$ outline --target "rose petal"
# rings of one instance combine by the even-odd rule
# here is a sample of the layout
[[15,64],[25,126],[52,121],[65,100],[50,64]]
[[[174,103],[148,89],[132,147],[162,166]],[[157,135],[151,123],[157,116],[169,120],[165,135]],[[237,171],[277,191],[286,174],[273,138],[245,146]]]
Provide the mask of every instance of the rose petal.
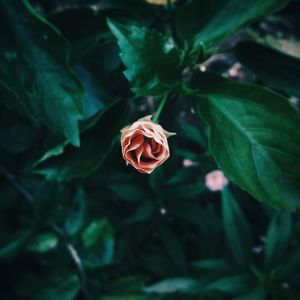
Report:
[[143,158],[144,157],[152,159],[155,159],[154,155],[151,153],[151,146],[147,143],[146,143],[142,146],[144,146]]
[[137,171],[144,174],[147,173],[145,174],[150,174],[155,170],[152,168],[137,168]]
[[158,143],[156,143],[154,139],[151,139],[152,153],[154,154],[158,153],[161,149],[161,147],[162,145]]
[[132,139],[131,138],[130,144],[126,150],[128,151],[132,151],[136,149],[144,143],[144,136],[139,134],[140,135],[138,135]]
[[123,156],[126,161],[132,165],[135,166],[136,163],[134,154],[131,152],[126,152]]
[[140,163],[141,156],[144,150],[144,149],[143,145],[142,145],[138,147],[135,151],[137,162]]

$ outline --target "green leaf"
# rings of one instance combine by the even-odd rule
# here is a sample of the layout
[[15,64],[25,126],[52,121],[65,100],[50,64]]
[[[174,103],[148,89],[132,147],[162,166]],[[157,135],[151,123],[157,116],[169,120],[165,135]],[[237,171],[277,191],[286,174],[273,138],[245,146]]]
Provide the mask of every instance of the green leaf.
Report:
[[199,292],[200,291],[204,290],[203,284],[199,281],[195,279],[189,278],[174,278],[170,279],[167,279],[144,288],[144,291],[148,293],[160,293],[162,294],[175,293],[194,294]]
[[236,48],[237,57],[241,62],[245,66],[255,74],[268,85],[275,89],[279,89],[285,91],[289,94],[300,98],[300,59],[295,58],[275,50],[253,42],[245,42],[239,44]]
[[158,207],[155,206],[155,202],[151,199],[150,201],[145,199],[144,199],[142,203],[137,207],[136,211],[125,220],[124,223],[127,224],[135,223],[140,222],[144,222],[150,220],[153,216]]
[[12,30],[11,30],[0,5],[0,34],[5,43],[3,42],[0,48],[0,85],[1,103],[9,109],[17,112],[22,115],[26,116],[37,125],[37,122],[35,114],[34,103],[31,102],[29,97],[26,93],[23,86],[27,77],[21,76],[20,70],[21,64],[17,51],[14,38],[14,34]]
[[231,295],[237,295],[246,292],[251,289],[252,283],[253,280],[251,276],[241,274],[243,275],[238,275],[226,277],[217,280],[209,284],[206,288],[207,291],[216,291]]
[[112,232],[112,229],[110,225],[105,219],[101,219],[101,220],[91,222],[82,234],[82,239],[85,246],[85,247],[89,248],[93,246],[97,243],[99,239],[106,239],[106,238],[111,236]]
[[300,152],[300,135],[298,129],[300,125],[300,114],[289,103],[286,99],[277,94],[254,85],[232,83],[228,83],[222,79],[220,83],[210,83],[210,91],[207,91],[207,97],[197,96],[197,113],[208,123],[210,130],[210,149],[216,161],[228,177],[259,200],[277,207],[293,210],[300,207],[300,187],[298,183],[300,176],[299,162]]
[[65,222],[66,216],[69,211],[70,201],[72,197],[68,188],[63,185],[53,181],[48,181],[44,180],[37,188],[34,194],[34,207],[35,211],[38,215],[41,220],[48,224],[60,224]]
[[34,252],[38,252],[43,253],[51,250],[55,248],[58,244],[58,240],[57,236],[52,233],[40,233],[32,238],[29,242],[27,246],[27,249]]
[[123,184],[112,184],[111,183],[110,188],[118,197],[119,198],[130,203],[135,202],[141,202],[146,199],[149,198],[149,194],[141,187],[137,185]]
[[281,279],[287,279],[292,277],[296,274],[299,274],[300,264],[300,248],[298,248],[293,251],[290,252],[288,256],[285,257],[285,264],[280,266],[279,275],[278,277]]
[[130,26],[125,26],[109,20],[108,24],[111,30],[116,37],[121,51],[120,56],[127,69],[124,73],[129,82],[131,83],[133,92],[142,96],[156,96],[161,95],[171,90],[176,82],[180,79],[182,70],[180,52],[174,43],[172,39],[164,36],[154,30],[150,30],[144,27]]
[[[197,198],[195,202],[189,201],[187,202],[185,198],[181,198],[181,200],[174,201],[172,200],[168,206],[168,211],[170,215],[174,216],[179,219],[194,225],[197,229],[197,233],[200,245],[200,257],[204,259],[205,258],[210,258],[215,257],[219,254],[220,246],[224,244],[223,235],[223,225],[217,213],[215,208],[210,204],[205,207],[199,203]],[[207,241],[204,243],[200,242],[202,241]]]
[[14,154],[19,154],[24,152],[29,149],[33,142],[36,137],[36,129],[28,122],[24,118],[13,113],[8,110],[1,108],[0,117],[0,149],[3,149]]
[[80,189],[79,188],[73,200],[73,204],[70,212],[69,215],[66,220],[64,226],[67,233],[72,236],[76,234],[81,228],[84,222],[85,216],[86,196],[84,190]]
[[[11,1],[1,1],[1,5],[4,9],[15,38],[13,48],[15,52],[14,59],[5,62],[9,72],[0,72],[0,82],[13,93],[21,101],[28,99],[23,104],[35,118],[43,122],[51,129],[65,135],[74,145],[79,146],[79,136],[78,121],[83,118],[83,103],[82,99],[83,93],[81,85],[68,66],[68,47],[66,41],[57,29],[36,13],[27,0],[13,0]],[[9,76],[10,72],[15,72]]]
[[1,245],[0,248],[0,259],[7,259],[12,257],[16,255],[26,244],[31,237],[33,233],[31,230],[22,230],[11,237],[9,241],[5,245]]
[[81,235],[84,248],[82,252],[82,259],[86,265],[93,268],[101,266],[105,264],[111,263],[113,257],[114,247],[113,229],[109,222],[105,219],[93,220],[82,233]]
[[226,260],[222,259],[208,259],[206,260],[202,260],[193,262],[192,265],[194,268],[203,270],[216,273],[223,272],[227,272],[232,270],[232,266]]
[[224,226],[227,241],[229,248],[231,252],[231,256],[238,266],[243,269],[247,269],[247,268],[251,262],[252,250],[252,241],[251,232],[247,222],[238,204],[228,189],[229,188],[225,188],[222,192],[222,207]]
[[286,251],[289,241],[291,233],[291,214],[284,212],[282,213],[275,213],[275,214],[269,226],[266,240],[265,249],[265,267],[268,269],[273,268],[281,264],[286,257]]
[[169,226],[163,223],[161,223],[158,228],[160,236],[166,250],[178,272],[182,274],[186,274],[187,272],[187,261],[184,249],[182,244],[179,239],[174,233]]
[[183,39],[187,40],[193,44],[194,48],[199,48],[202,43],[209,48],[215,45],[229,35],[250,23],[265,15],[270,14],[284,7],[290,0],[242,0],[205,0],[201,1],[197,0],[189,0],[183,7],[179,9],[176,18],[176,23],[178,30],[179,36]]
[[149,279],[149,276],[135,275],[128,275],[130,276],[123,277],[119,277],[111,281],[106,287],[107,294],[111,294],[109,293],[115,294],[140,293],[145,285],[145,281],[146,283]]
[[78,294],[80,287],[80,281],[77,275],[57,275],[57,276],[49,278],[41,283],[41,285],[38,290],[34,295],[31,292],[31,296],[33,300],[38,300],[42,299],[49,300],[72,300],[76,299],[76,295]]
[[86,130],[81,136],[82,143],[81,147],[77,149],[65,143],[60,146],[58,146],[54,149],[50,149],[50,155],[48,151],[35,165],[34,173],[43,175],[50,180],[55,180],[59,182],[72,180],[73,178],[85,177],[98,169],[105,159],[112,147],[116,137],[124,125],[127,118],[128,110],[128,104],[124,101],[119,101],[113,105],[104,112],[102,111],[93,119],[97,120],[96,125]]

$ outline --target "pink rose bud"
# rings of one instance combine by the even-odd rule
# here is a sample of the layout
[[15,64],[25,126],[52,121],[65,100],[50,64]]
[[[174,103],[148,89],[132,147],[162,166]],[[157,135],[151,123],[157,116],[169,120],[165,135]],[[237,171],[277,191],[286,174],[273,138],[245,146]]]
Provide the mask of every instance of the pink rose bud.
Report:
[[130,164],[141,173],[145,173],[150,174],[158,166],[164,163],[169,158],[170,154],[167,138],[175,134],[166,131],[158,124],[151,122],[151,116],[146,116],[133,123],[133,124],[121,130],[121,140],[122,154],[127,163]]
[[228,179],[224,176],[223,172],[219,170],[215,170],[207,174],[205,178],[205,183],[209,190],[210,189],[212,191],[221,191],[229,183]]

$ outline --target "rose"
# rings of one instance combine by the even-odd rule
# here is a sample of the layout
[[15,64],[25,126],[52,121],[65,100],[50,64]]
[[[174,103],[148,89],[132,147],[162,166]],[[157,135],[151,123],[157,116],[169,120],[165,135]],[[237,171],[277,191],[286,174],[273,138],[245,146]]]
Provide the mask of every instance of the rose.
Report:
[[207,174],[205,178],[205,183],[208,188],[212,191],[221,191],[229,183],[228,179],[224,176],[223,172],[219,170],[215,170]]
[[152,173],[155,168],[165,162],[169,158],[170,154],[167,138],[175,134],[165,131],[162,126],[151,121],[151,116],[147,116],[138,120],[131,125],[121,130],[121,140],[122,154],[127,163],[130,164],[141,173]]

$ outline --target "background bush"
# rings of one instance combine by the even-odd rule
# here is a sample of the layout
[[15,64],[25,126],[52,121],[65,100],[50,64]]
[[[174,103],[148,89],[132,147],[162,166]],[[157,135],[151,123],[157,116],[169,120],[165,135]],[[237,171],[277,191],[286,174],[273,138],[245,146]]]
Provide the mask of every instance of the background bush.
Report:
[[[163,5],[152,4],[142,0],[104,1],[56,0],[0,0],[0,187],[1,191],[0,248],[1,299],[44,300],[99,299],[112,300],[177,299],[233,299],[237,300],[300,299],[300,219],[297,210],[300,206],[300,149],[298,101],[300,94],[299,1],[277,0],[213,0],[169,1]],[[125,165],[120,153],[119,130],[142,116],[154,114],[163,96],[168,98],[159,123],[178,135],[170,140],[171,158],[151,175],[144,175]],[[220,167],[231,182],[222,192],[210,192],[205,185],[205,175]]]

